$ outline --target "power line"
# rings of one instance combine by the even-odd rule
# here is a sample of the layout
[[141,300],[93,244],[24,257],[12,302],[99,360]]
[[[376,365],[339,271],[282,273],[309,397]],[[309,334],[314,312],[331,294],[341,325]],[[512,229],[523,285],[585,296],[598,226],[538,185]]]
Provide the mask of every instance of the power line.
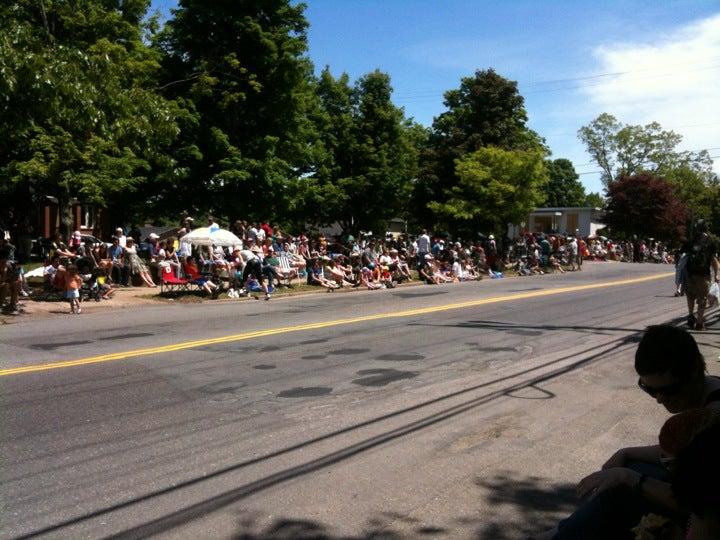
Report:
[[[720,150],[720,147],[711,147],[709,148],[704,148],[696,150],[682,150],[682,152],[696,152],[716,150]],[[594,161],[590,161],[585,163],[579,164],[573,164],[574,168],[584,167],[592,165],[596,165]],[[717,157],[719,156],[709,156],[710,158]],[[584,174],[590,174],[588,173],[581,173]]]
[[[684,128],[701,127],[711,126],[720,124],[720,122],[711,122],[709,123],[691,124],[675,126],[667,128],[671,130]],[[572,133],[566,132],[568,133],[543,134],[544,137],[553,137],[572,136],[576,136],[578,132]]]
[[[539,81],[518,82],[518,86],[526,87],[569,82],[584,81],[600,79],[610,77],[618,77],[622,75],[652,71],[659,68],[642,68],[642,69],[612,72],[580,77]],[[396,98],[410,99],[437,98],[440,91],[440,98],[445,91],[432,90],[407,91],[395,94]],[[720,64],[714,64],[694,69],[675,70],[646,77],[634,78],[628,80],[636,80],[641,79],[675,75],[679,73],[698,71],[709,69],[720,66]],[[599,81],[598,83],[550,89],[543,89],[526,92],[528,94],[562,90],[567,89],[589,87],[613,83],[619,81]],[[683,63],[668,64],[662,68],[676,65],[680,65],[684,66],[701,64],[718,60],[720,57],[711,57],[701,61],[689,64]]]
[[[587,172],[577,173],[578,176],[593,174],[601,174],[605,171],[589,171]],[[710,156],[710,158],[718,158],[720,157],[720,153],[719,155]]]

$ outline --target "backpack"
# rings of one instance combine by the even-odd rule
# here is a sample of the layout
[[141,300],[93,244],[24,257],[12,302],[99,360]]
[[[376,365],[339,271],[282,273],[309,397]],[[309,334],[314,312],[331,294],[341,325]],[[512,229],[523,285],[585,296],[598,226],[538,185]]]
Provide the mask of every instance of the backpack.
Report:
[[686,266],[688,273],[695,275],[701,274],[702,275],[709,274],[712,258],[714,254],[710,248],[710,241],[709,237],[704,237],[697,240],[690,245],[687,253],[688,255]]

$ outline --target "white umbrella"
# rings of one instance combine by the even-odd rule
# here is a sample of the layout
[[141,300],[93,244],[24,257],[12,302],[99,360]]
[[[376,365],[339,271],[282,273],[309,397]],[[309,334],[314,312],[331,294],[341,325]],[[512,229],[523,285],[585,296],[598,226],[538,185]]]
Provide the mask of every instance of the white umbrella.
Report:
[[236,245],[241,245],[242,241],[237,236],[231,232],[226,230],[220,229],[212,231],[208,227],[204,227],[193,230],[182,237],[180,241],[183,243],[188,243],[194,245],[209,246],[214,245],[226,247],[230,247]]
[[218,229],[211,232],[212,244],[225,247],[231,247],[237,245],[242,245],[243,241],[233,233],[227,230],[222,229]]

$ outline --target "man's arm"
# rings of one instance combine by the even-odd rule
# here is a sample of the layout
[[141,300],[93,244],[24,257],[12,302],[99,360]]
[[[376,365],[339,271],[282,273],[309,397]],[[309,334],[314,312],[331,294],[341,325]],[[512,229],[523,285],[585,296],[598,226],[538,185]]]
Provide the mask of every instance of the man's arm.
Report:
[[653,445],[649,446],[644,446],[623,448],[617,451],[602,467],[603,470],[618,467],[625,467],[629,461],[637,461],[655,464],[660,464],[660,460],[661,454],[659,445]]
[[577,493],[579,497],[589,496],[593,497],[607,489],[624,485],[634,490],[643,498],[665,508],[677,511],[681,509],[674,496],[671,484],[642,474],[630,469],[619,467],[603,470],[592,474],[581,480],[577,487]]

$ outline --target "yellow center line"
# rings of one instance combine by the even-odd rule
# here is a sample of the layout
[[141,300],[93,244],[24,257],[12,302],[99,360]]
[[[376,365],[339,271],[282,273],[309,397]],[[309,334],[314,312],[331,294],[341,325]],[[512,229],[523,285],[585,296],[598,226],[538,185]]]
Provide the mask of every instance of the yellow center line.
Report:
[[467,308],[496,303],[563,294],[566,293],[633,284],[665,278],[674,275],[674,273],[665,273],[646,277],[542,290],[487,298],[443,305],[411,309],[388,313],[381,313],[329,321],[274,328],[199,340],[187,341],[173,344],[106,354],[72,360],[30,365],[0,370],[0,377],[32,372],[80,366],[195,348],[209,345],[241,341],[261,337],[345,325],[390,318],[399,318]]

